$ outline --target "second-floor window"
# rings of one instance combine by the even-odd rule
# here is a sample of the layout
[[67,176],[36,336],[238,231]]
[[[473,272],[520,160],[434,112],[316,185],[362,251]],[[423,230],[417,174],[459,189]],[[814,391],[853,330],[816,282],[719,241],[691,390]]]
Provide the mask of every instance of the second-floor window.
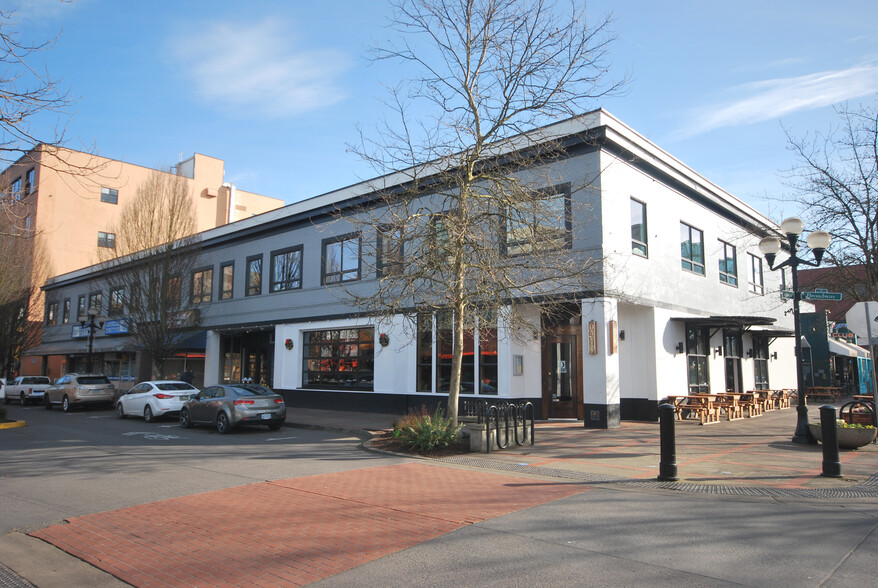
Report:
[[25,196],[30,195],[36,189],[35,182],[35,169],[31,167],[27,172],[25,176]]
[[719,241],[720,246],[719,269],[719,278],[721,282],[733,286],[738,286],[737,268],[736,251],[735,247],[730,244],[723,241]]
[[682,222],[680,225],[681,237],[681,263],[684,270],[703,275],[705,274],[703,240],[703,232]]
[[16,200],[20,200],[23,196],[22,189],[22,181],[20,177],[12,182],[10,189],[11,193],[12,199]]
[[124,288],[117,288],[110,291],[108,310],[108,315],[113,317],[122,315],[124,310]]
[[568,194],[561,190],[546,190],[534,194],[528,200],[523,200],[513,209],[507,210],[505,251],[510,256],[563,249],[571,247],[571,209]]
[[247,257],[246,274],[246,285],[245,296],[261,295],[262,291],[262,255]]
[[647,231],[646,208],[646,204],[632,198],[630,202],[631,224],[632,252],[643,257],[648,257]]
[[760,295],[764,294],[762,259],[752,254],[748,254],[750,263],[749,274],[749,291]]
[[77,315],[76,319],[79,320],[79,318],[86,314],[86,299],[85,295],[81,295],[78,299],[77,310]]
[[58,302],[51,302],[47,304],[46,317],[46,325],[55,325],[57,322]]
[[109,248],[115,248],[115,233],[103,232],[98,232],[98,247]]
[[329,239],[323,241],[323,284],[330,284],[358,280],[360,276],[360,237],[357,233]]
[[403,265],[403,240],[402,231],[398,228],[388,225],[380,228],[378,232],[378,253],[379,257],[377,262],[379,276],[383,276],[402,273]]
[[63,302],[62,320],[62,324],[69,324],[70,320],[71,300],[66,298]]
[[181,305],[182,289],[182,278],[178,275],[176,276],[172,276],[168,279],[166,291],[166,300],[169,307],[173,308],[177,308]]
[[92,310],[98,315],[102,313],[103,307],[102,298],[102,294],[99,290],[98,292],[94,292],[89,295],[88,307],[87,312]]
[[193,272],[192,276],[191,291],[191,303],[196,304],[210,301],[212,297],[212,284],[213,268],[206,268]]
[[101,187],[101,202],[113,204],[118,204],[118,191],[115,189],[105,187]]
[[234,262],[228,262],[221,265],[221,283],[220,294],[219,296],[220,300],[233,299],[234,271]]
[[271,274],[270,291],[275,292],[302,288],[302,245],[291,248],[277,251],[271,253]]

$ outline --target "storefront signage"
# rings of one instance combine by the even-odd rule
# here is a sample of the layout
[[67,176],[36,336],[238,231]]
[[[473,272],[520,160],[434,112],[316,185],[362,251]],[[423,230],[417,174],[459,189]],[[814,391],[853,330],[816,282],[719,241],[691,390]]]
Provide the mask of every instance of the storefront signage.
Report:
[[614,320],[608,321],[608,340],[609,354],[612,355],[617,352],[618,338],[617,322]]
[[588,326],[588,351],[590,355],[597,355],[598,351],[597,342],[597,321],[589,321]]
[[72,331],[71,338],[79,338],[88,337],[89,333],[89,327],[87,326],[84,327],[80,326],[73,326]]
[[106,321],[103,328],[106,335],[125,334],[129,333],[128,326],[128,319],[119,319],[117,320],[110,320]]

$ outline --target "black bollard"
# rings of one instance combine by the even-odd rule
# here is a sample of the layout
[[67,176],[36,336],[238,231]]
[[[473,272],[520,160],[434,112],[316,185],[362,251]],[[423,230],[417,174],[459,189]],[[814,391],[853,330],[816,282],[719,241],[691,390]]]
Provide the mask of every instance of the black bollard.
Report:
[[660,419],[660,439],[661,453],[658,480],[663,481],[678,481],[678,476],[676,459],[675,438],[675,409],[673,405],[669,404],[663,404],[658,407]]
[[838,443],[837,426],[837,409],[831,405],[820,406],[821,427],[823,450],[822,476],[827,477],[842,477]]

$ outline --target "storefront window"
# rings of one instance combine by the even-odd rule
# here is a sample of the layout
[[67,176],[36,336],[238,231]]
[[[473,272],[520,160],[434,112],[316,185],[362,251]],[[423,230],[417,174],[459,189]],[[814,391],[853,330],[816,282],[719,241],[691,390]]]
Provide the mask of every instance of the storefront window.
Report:
[[710,350],[709,343],[709,333],[707,329],[687,328],[687,351],[689,394],[709,393],[710,389],[709,384],[708,359]]
[[374,386],[374,330],[371,326],[364,328],[338,329],[308,332],[303,335],[303,374],[302,387],[307,388],[344,389],[371,391]]
[[768,346],[768,339],[763,337],[753,337],[753,344],[754,370],[755,389],[760,390],[770,389],[768,375],[768,359],[769,355]]
[[[478,329],[466,328],[463,337],[463,355],[462,359],[460,393],[465,394],[497,394],[497,329],[495,320],[485,321],[485,326]],[[436,328],[436,344],[435,348],[436,378],[435,392],[448,393],[450,389],[454,343],[454,335],[453,314],[449,311],[435,314]],[[432,316],[428,314],[421,314],[418,323],[418,391],[431,392],[433,350]]]

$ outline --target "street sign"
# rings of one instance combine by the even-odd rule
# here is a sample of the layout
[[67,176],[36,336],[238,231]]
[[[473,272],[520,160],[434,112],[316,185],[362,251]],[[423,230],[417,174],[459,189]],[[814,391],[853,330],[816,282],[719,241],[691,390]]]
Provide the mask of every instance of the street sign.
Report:
[[[817,289],[813,292],[801,292],[801,300],[807,300],[838,301],[842,300],[842,293],[829,292],[824,289]],[[781,295],[782,299],[794,299],[794,291],[782,290]]]

